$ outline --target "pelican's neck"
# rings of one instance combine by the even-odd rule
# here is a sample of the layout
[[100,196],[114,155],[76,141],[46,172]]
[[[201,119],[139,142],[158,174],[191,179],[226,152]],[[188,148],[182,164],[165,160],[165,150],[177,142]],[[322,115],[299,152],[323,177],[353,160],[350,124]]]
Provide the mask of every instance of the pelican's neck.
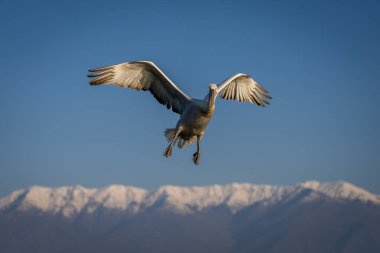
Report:
[[216,90],[214,89],[210,89],[209,93],[208,102],[208,109],[211,113],[212,112],[215,110],[215,101],[217,94]]

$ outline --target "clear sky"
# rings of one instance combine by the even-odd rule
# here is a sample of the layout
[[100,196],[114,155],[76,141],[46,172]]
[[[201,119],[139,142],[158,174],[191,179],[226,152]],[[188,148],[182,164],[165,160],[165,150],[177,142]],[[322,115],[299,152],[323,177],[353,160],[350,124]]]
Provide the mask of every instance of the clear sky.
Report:
[[[34,185],[55,186],[80,184],[86,187],[97,187],[118,183],[151,189],[163,184],[186,185],[201,185],[243,182],[287,185],[307,180],[331,181],[345,180],[380,194],[380,6],[380,1],[140,1],[33,1],[1,0],[0,5],[0,116],[0,197],[14,190]],[[179,116],[158,103],[150,94],[111,86],[90,87],[86,75],[88,69],[133,60],[153,60],[185,93],[197,98],[203,98],[207,92],[209,83],[219,83],[236,72],[251,74],[274,97],[271,106],[265,108],[218,99],[216,106],[216,112],[203,140],[200,167],[194,166],[191,159],[196,146],[182,150],[174,149],[173,157],[166,159],[162,154],[167,145],[163,135],[164,129],[174,127]]]

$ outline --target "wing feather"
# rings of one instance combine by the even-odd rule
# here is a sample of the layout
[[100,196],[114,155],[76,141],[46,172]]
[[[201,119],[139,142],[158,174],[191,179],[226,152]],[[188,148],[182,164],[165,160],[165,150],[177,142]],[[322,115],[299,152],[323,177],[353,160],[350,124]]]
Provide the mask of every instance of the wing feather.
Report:
[[218,86],[218,93],[220,93],[220,97],[227,100],[236,100],[239,102],[245,102],[256,103],[257,105],[265,107],[265,104],[269,104],[268,99],[272,99],[267,90],[266,90],[260,85],[251,77],[245,74],[239,73],[227,79]]
[[89,71],[94,73],[88,75],[88,77],[96,77],[90,81],[90,85],[111,84],[116,85],[120,87],[129,88],[136,90],[150,91],[154,97],[158,100],[158,102],[177,113],[182,114],[186,103],[192,99],[178,88],[154,63],[146,61],[136,61],[134,62],[128,62],[114,65],[91,69]]

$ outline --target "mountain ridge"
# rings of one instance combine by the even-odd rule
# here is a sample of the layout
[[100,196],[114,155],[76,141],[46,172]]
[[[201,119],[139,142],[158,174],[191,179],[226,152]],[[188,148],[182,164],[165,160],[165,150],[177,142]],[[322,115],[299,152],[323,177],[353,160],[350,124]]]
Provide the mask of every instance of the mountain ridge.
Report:
[[125,252],[206,253],[212,252],[225,253],[247,253],[251,252],[264,253],[302,252],[313,253],[326,252],[347,253],[366,252],[371,253],[380,252],[380,200],[379,196],[344,181],[328,182],[307,181],[302,183],[286,186],[257,185],[246,183],[234,183],[222,185],[183,187],[168,185],[149,190],[123,185],[112,185],[100,188],[85,188],[81,186],[73,186],[53,188],[35,186],[28,189],[19,190],[0,200],[0,252],[62,253],[66,252],[117,253]]
[[278,186],[261,184],[239,183],[232,183],[223,185],[195,186],[188,187],[169,185],[165,185],[149,191],[141,188],[117,184],[99,188],[86,188],[79,185],[53,188],[38,186],[33,186],[27,189],[17,190],[0,200],[0,212],[11,208],[18,211],[24,211],[32,209],[55,214],[61,214],[66,217],[71,217],[82,212],[92,213],[100,208],[111,210],[117,210],[133,214],[161,203],[166,208],[178,213],[183,214],[223,205],[227,207],[232,213],[236,212],[255,203],[260,203],[264,205],[272,205],[291,197],[306,190],[316,193],[303,200],[310,201],[315,198],[322,196],[340,201],[358,201],[380,205],[380,197],[350,183],[343,181],[327,182],[308,181],[294,185]]

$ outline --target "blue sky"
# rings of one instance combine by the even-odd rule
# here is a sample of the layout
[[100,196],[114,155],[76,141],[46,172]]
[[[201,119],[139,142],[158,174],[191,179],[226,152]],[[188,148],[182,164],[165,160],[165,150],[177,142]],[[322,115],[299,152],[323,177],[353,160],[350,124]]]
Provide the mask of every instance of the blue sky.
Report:
[[[152,188],[165,184],[184,185],[199,185],[241,182],[276,184],[291,184],[307,180],[345,180],[380,194],[380,88],[379,84],[380,76],[380,5],[378,1],[115,1],[32,1],[2,0],[0,4],[0,69],[0,197],[14,190],[34,185],[55,186],[79,184],[90,188],[116,183]],[[153,60],[185,93],[197,98],[204,98],[210,82],[217,83],[238,72],[250,74],[273,95],[272,105],[265,108],[218,99],[216,112],[203,140],[200,167],[194,167],[191,159],[196,146],[181,150],[175,149],[172,157],[168,159],[161,156],[167,144],[163,136],[163,130],[175,126],[178,116],[156,102],[150,94],[111,86],[90,87],[86,75],[88,68],[134,60]]]

